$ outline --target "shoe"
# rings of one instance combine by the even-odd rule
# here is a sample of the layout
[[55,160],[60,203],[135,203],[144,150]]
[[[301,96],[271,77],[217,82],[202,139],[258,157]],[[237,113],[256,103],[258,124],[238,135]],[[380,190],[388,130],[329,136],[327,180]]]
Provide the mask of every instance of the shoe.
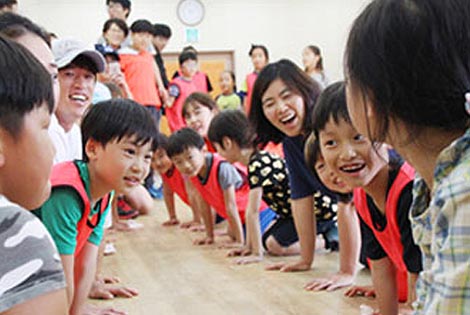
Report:
[[118,214],[120,219],[125,219],[123,220],[136,218],[139,214],[138,210],[132,209],[130,205],[122,198],[118,198],[117,205]]

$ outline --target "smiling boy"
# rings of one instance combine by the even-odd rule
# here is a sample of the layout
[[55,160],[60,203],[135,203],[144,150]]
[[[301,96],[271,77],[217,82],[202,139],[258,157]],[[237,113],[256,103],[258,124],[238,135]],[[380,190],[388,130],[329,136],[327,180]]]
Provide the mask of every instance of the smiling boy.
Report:
[[95,274],[98,248],[102,238],[104,221],[110,196],[112,190],[128,193],[137,187],[148,173],[153,152],[156,146],[157,131],[153,120],[148,111],[138,104],[130,100],[119,99],[100,103],[90,108],[81,124],[84,146],[84,160],[60,163],[54,167],[52,174],[52,194],[48,201],[36,212],[50,232],[58,248],[63,264],[67,282],[67,290],[70,306],[70,315],[81,314]]

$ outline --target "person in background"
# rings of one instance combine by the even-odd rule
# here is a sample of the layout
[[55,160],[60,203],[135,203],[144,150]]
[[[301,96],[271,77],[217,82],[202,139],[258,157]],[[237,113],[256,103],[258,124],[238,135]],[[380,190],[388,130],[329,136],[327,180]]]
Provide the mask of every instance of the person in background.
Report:
[[8,12],[17,13],[18,11],[18,1],[16,0],[0,0],[0,14],[3,13]]
[[323,64],[323,58],[319,47],[312,45],[308,45],[310,46],[305,47],[302,53],[302,61],[305,68],[305,72],[320,85],[321,90],[325,89],[329,84],[329,80],[326,75],[324,71]]
[[242,87],[241,91],[244,95],[244,108],[247,115],[250,111],[251,103],[253,88],[258,75],[261,71],[269,62],[269,53],[267,48],[263,45],[256,45],[252,44],[248,53],[251,59],[253,66],[253,72],[247,75]]
[[126,21],[131,11],[131,1],[129,0],[106,0],[107,10],[108,8],[108,14],[110,19],[116,18],[121,20]]
[[122,47],[124,42],[129,34],[129,29],[125,21],[121,19],[117,18],[113,18],[106,21],[103,26],[102,37],[99,41],[99,44],[106,46],[110,46],[113,50],[117,50]]
[[169,82],[161,53],[166,46],[168,42],[172,35],[171,28],[167,25],[158,23],[153,25],[154,29],[153,32],[153,36],[152,43],[154,47],[156,52],[155,57],[155,61],[160,71],[160,73],[165,89],[168,89]]
[[221,73],[219,81],[220,87],[222,93],[215,98],[217,105],[220,110],[230,109],[234,110],[241,109],[243,98],[238,94],[236,90],[236,86],[235,81],[236,83],[234,72],[226,70]]

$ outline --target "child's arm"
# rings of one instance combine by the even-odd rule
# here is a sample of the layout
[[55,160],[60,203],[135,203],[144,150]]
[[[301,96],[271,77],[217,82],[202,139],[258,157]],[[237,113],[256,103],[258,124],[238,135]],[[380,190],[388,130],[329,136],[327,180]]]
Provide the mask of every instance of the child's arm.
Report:
[[153,69],[159,93],[162,99],[162,104],[165,103],[168,97],[168,93],[165,88],[161,75],[160,70],[154,59],[152,59],[153,61]]
[[241,220],[236,202],[235,186],[231,184],[227,189],[223,190],[224,201],[226,209],[227,215],[227,220],[235,243],[242,244],[244,243],[244,239],[242,225]]
[[372,277],[373,284],[376,294],[381,315],[396,315],[398,312],[398,301],[396,279],[396,269],[392,262],[388,257],[376,260],[370,260]]
[[238,259],[236,264],[245,264],[258,262],[262,260],[263,256],[263,251],[259,218],[259,209],[262,198],[262,187],[258,187],[253,189],[250,189],[248,203],[245,216],[246,232],[246,246],[241,250],[234,250],[229,252],[229,256],[242,255],[249,255],[251,256]]
[[169,218],[170,219],[162,224],[164,226],[168,226],[180,224],[176,214],[175,207],[174,193],[170,186],[169,186],[167,182],[163,181],[163,195],[165,204],[168,212]]
[[75,260],[74,272],[77,277],[80,275],[80,278],[76,279],[72,303],[71,302],[70,315],[81,315],[81,311],[85,304],[93,282],[96,272],[96,266],[98,251],[98,246],[91,243],[87,242],[83,248],[80,255]]
[[266,268],[268,270],[278,270],[286,272],[293,271],[302,271],[309,270],[314,259],[316,228],[316,219],[314,213],[314,197],[312,195],[307,197],[296,199],[291,202],[295,226],[299,237],[301,256],[299,261],[292,263],[287,263],[283,262],[271,265]]
[[360,236],[360,227],[356,211],[352,203],[338,202],[338,225],[340,249],[339,251],[340,261],[340,270],[336,273],[328,277],[315,279],[308,283],[305,287],[305,289],[315,291],[325,290],[332,291],[352,284],[356,274],[356,269],[359,256],[360,246],[361,241]]
[[64,289],[60,289],[36,297],[28,300],[9,309],[1,313],[3,315],[24,315],[37,314],[40,309],[42,314],[55,315],[64,315],[68,314],[68,306],[66,302],[66,294]]
[[196,239],[193,243],[196,245],[203,245],[212,244],[214,241],[214,224],[211,209],[208,203],[201,197],[199,193],[193,196],[196,204],[204,223],[206,232],[206,237],[202,239]]

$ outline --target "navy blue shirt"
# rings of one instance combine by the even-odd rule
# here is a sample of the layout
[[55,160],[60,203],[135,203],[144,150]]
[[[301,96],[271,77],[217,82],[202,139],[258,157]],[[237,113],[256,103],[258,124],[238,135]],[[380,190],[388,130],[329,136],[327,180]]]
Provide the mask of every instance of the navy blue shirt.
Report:
[[314,197],[315,214],[318,220],[331,220],[336,218],[336,195],[327,189],[313,174],[307,166],[306,163],[303,150],[305,141],[303,136],[298,136],[294,137],[285,137],[283,141],[283,147],[286,163],[289,173],[289,178],[291,190],[291,200],[301,199],[310,196]]

